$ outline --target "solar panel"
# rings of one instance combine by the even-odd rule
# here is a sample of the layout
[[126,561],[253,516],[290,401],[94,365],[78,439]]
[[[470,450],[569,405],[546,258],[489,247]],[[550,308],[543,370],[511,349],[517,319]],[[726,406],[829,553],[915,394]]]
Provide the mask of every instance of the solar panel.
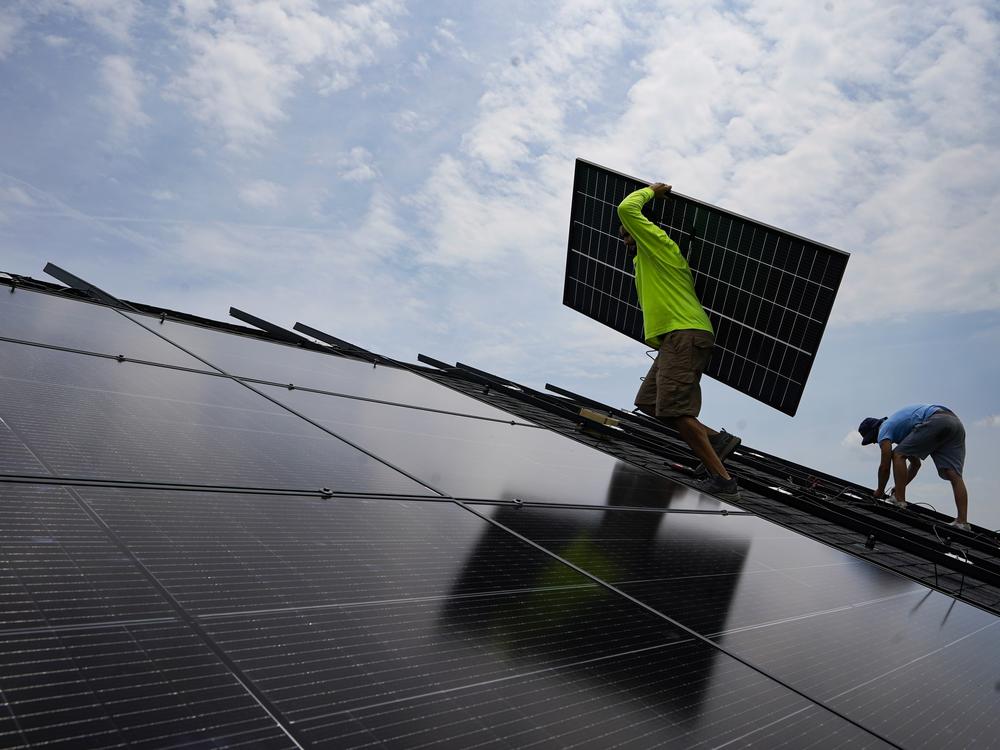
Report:
[[[715,329],[715,348],[706,374],[787,414],[795,414],[848,261],[849,254],[673,192],[668,197],[647,202],[643,212],[677,243],[691,267],[696,291]],[[649,184],[580,159],[576,160],[563,304],[642,342],[643,320],[636,293],[631,258],[618,234],[617,205],[630,193]]]
[[[102,352],[142,351],[164,363],[137,363],[7,341],[0,348],[0,747],[648,747],[652,746],[883,747],[875,731],[900,746],[967,747],[997,745],[1000,692],[993,689],[1000,619],[757,518],[738,514],[652,470],[633,451],[620,460],[542,428],[482,419],[456,392],[408,386],[417,375],[386,365],[377,368],[219,331],[188,344],[201,355],[280,382],[306,378],[342,395],[261,386],[259,391],[321,424],[329,433],[228,379],[177,368],[169,346],[138,326],[73,325],[72,303],[89,319],[102,308],[39,295],[16,304],[36,314],[0,316],[0,335]],[[322,485],[342,491],[330,500],[281,491]],[[434,495],[420,481],[481,500],[476,505]],[[444,404],[456,413],[426,411]]]

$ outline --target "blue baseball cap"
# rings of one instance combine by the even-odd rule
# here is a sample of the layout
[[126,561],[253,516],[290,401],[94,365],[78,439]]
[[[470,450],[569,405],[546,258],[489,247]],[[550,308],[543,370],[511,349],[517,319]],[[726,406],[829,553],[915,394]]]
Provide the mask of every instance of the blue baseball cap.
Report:
[[867,445],[876,442],[879,428],[883,422],[888,418],[884,418],[867,417],[860,424],[858,430],[862,437],[862,445]]

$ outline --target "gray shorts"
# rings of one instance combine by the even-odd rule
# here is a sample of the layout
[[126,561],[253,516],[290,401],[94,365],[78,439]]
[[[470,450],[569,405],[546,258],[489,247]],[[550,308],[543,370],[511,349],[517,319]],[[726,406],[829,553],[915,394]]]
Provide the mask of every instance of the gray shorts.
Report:
[[916,425],[893,450],[897,454],[924,459],[930,454],[939,473],[947,469],[953,469],[961,477],[965,458],[965,429],[958,417],[952,413],[944,411],[936,411],[925,421]]

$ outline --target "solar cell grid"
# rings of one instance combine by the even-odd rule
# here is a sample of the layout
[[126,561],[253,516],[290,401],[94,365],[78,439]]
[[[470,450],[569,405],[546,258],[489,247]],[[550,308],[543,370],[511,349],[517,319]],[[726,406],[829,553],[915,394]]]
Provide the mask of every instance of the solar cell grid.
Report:
[[192,631],[178,622],[63,633],[0,634],[0,691],[17,722],[0,723],[0,747],[111,747],[134,746],[159,747],[228,747],[287,748],[295,746]]
[[0,342],[0,418],[52,473],[59,476],[299,489],[327,487],[340,491],[429,495],[430,490],[241,386],[223,378]]
[[[848,254],[674,193],[666,199],[646,203],[647,217],[666,231],[688,259],[698,295],[716,331],[716,345],[707,374],[790,415],[795,413],[846,266]],[[643,341],[642,313],[636,294],[631,260],[617,233],[617,206],[629,193],[647,184],[579,159],[576,164],[563,303],[637,340]]]

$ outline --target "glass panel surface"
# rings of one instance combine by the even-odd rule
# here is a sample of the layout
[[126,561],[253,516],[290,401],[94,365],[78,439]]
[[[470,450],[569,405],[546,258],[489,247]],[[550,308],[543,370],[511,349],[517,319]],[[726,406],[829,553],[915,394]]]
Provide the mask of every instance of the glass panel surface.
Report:
[[12,718],[0,720],[0,747],[89,748],[108,747],[233,747],[242,745],[269,750],[295,746],[190,628],[176,622],[63,632],[0,633],[0,687]]
[[1000,653],[1000,618],[757,518],[745,516],[683,516],[642,512],[480,507],[499,522],[609,582],[658,611],[718,641],[728,649],[811,696],[839,709],[905,747],[968,747],[985,737],[997,743],[1000,709],[996,661],[984,668],[982,655]]
[[[554,567],[550,559],[451,503],[338,498],[327,501],[310,498],[160,491],[140,492],[80,487],[78,491],[149,569],[189,611],[205,617],[232,612],[342,606],[420,597],[466,596],[494,591],[544,587],[539,581]],[[502,567],[467,574],[470,554],[485,543],[486,554],[503,562]],[[582,579],[577,584],[593,587]]]
[[336,491],[431,495],[429,490],[229,379],[0,342],[0,418],[49,470],[58,476],[314,490],[324,486]]
[[448,415],[415,411],[270,387],[265,392],[451,496],[484,499],[521,499],[525,501],[715,510],[736,509],[678,484],[615,459],[603,453],[544,429],[463,419]]
[[456,392],[417,375],[387,366],[378,366],[286,345],[167,320],[161,331],[172,340],[234,375],[338,393],[508,421],[514,419],[510,414]]
[[716,747],[734,741],[770,747],[884,747],[874,738],[702,643],[663,640],[663,631],[641,611],[631,611],[602,593],[554,592],[545,595],[511,594],[436,603],[401,603],[306,615],[273,615],[209,623],[211,633],[315,745],[337,747],[362,747],[375,740],[391,747],[417,747],[430,744],[452,747],[568,747],[601,748],[624,746]]
[[[269,512],[265,499],[251,498],[227,514],[225,499],[171,499],[155,511],[107,497],[94,505],[181,600],[197,612],[211,636],[308,740],[319,745],[353,747],[377,740],[396,747],[431,743],[522,747],[522,742],[593,747],[646,738],[687,746],[710,745],[753,735],[774,745],[831,736],[836,744],[877,745],[871,738],[825,712],[806,721],[811,704],[677,629],[460,508],[446,503],[339,500],[329,504],[306,500]],[[195,509],[215,504],[216,512]]]
[[18,630],[32,627],[104,624],[116,621],[150,618],[173,618],[173,611],[162,596],[64,488],[0,483],[0,631]]
[[[0,336],[46,344],[112,355],[122,354],[126,357],[185,367],[202,368],[202,364],[174,346],[143,329],[113,310],[103,306],[26,290],[18,288],[12,295],[6,287],[0,290]],[[144,319],[148,325],[158,325],[158,318]]]

